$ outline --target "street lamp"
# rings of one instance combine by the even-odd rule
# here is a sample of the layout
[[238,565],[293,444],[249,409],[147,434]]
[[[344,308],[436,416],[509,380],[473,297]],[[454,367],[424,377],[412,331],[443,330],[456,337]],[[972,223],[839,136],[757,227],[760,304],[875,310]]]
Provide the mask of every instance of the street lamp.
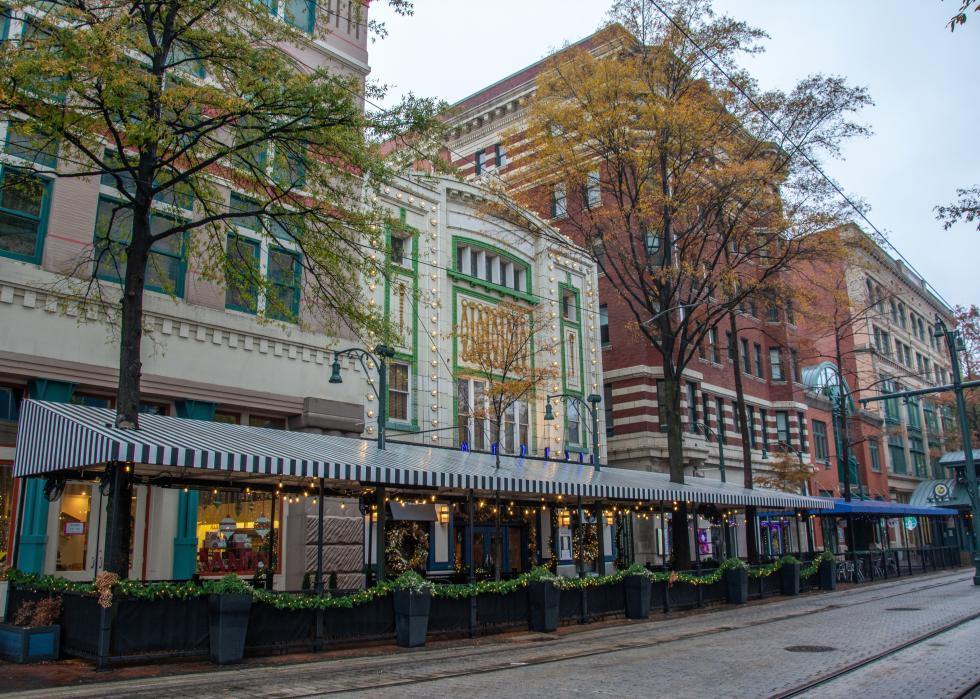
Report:
[[377,442],[378,448],[382,450],[386,449],[385,436],[385,427],[387,419],[387,360],[395,356],[394,349],[380,343],[375,349],[378,357],[361,348],[350,348],[333,352],[334,356],[329,383],[334,384],[342,384],[341,369],[339,361],[340,356],[349,356],[358,358],[367,375],[368,367],[365,360],[370,360],[377,366],[379,375],[378,396],[378,429]]
[[547,422],[555,419],[551,404],[551,399],[560,399],[566,402],[571,402],[585,411],[590,415],[592,423],[592,441],[593,463],[596,471],[601,471],[598,429],[598,416],[599,404],[603,398],[596,394],[590,394],[587,398],[589,405],[579,397],[572,394],[563,393],[546,395],[546,405],[544,418]]
[[962,338],[958,331],[948,329],[942,319],[937,318],[934,326],[933,337],[945,339],[950,356],[953,379],[953,390],[955,395],[965,460],[965,469],[972,509],[973,541],[973,559],[975,567],[974,584],[980,586],[980,515],[980,498],[975,461],[973,455],[963,389],[959,353],[966,350]]

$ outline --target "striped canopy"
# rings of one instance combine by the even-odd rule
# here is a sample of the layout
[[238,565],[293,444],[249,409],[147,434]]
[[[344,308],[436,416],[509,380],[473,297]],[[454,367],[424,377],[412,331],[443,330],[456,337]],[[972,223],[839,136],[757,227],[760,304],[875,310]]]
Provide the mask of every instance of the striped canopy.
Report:
[[22,403],[16,444],[15,475],[21,477],[100,467],[114,461],[132,462],[138,470],[166,471],[175,477],[242,482],[287,478],[324,478],[334,487],[352,483],[459,490],[471,489],[509,496],[561,495],[620,501],[684,501],[725,505],[819,509],[833,507],[826,500],[761,489],[751,490],[713,480],[692,477],[686,484],[672,483],[666,474],[608,467],[597,471],[589,464],[502,455],[497,469],[494,455],[389,442],[387,450],[379,450],[374,441],[143,414],[138,431],[114,428],[115,410],[29,400]]

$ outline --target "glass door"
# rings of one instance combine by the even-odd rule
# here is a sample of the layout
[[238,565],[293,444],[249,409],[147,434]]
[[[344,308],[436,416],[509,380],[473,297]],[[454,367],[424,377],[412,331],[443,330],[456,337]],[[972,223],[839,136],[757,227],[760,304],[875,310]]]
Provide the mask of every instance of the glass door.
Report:
[[104,499],[99,493],[97,484],[73,482],[66,485],[61,497],[49,510],[49,538],[48,569],[60,576],[74,580],[93,580],[99,549],[100,534],[105,529]]

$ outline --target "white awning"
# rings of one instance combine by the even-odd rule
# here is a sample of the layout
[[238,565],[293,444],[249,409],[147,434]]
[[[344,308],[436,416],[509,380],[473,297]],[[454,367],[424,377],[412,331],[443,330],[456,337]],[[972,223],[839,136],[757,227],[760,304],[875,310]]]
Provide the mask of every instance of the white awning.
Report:
[[139,431],[114,428],[115,410],[28,400],[21,405],[14,470],[17,478],[100,467],[115,460],[133,463],[138,471],[147,468],[179,477],[243,482],[287,478],[325,478],[334,486],[353,483],[393,486],[479,491],[510,496],[560,495],[623,501],[684,501],[725,505],[819,509],[831,507],[826,500],[763,489],[752,489],[696,477],[683,484],[672,483],[666,474],[608,467],[598,471],[588,464],[503,455],[497,469],[494,455],[389,442],[387,450],[379,450],[374,441],[153,415],[141,415]]

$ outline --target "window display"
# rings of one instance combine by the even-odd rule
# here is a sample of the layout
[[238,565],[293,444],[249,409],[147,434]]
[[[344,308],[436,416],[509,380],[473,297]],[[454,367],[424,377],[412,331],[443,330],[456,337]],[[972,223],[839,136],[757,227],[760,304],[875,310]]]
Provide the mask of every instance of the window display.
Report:
[[12,510],[13,488],[12,465],[0,465],[0,568],[4,567],[9,563],[8,559],[9,553],[7,549],[9,541],[13,515]]
[[198,548],[198,572],[203,575],[224,575],[230,573],[245,575],[252,575],[268,566],[270,558],[270,535],[275,546],[274,531],[278,531],[281,503],[277,503],[273,514],[274,495],[267,493],[250,493],[219,491],[201,491],[198,502],[197,534]]

